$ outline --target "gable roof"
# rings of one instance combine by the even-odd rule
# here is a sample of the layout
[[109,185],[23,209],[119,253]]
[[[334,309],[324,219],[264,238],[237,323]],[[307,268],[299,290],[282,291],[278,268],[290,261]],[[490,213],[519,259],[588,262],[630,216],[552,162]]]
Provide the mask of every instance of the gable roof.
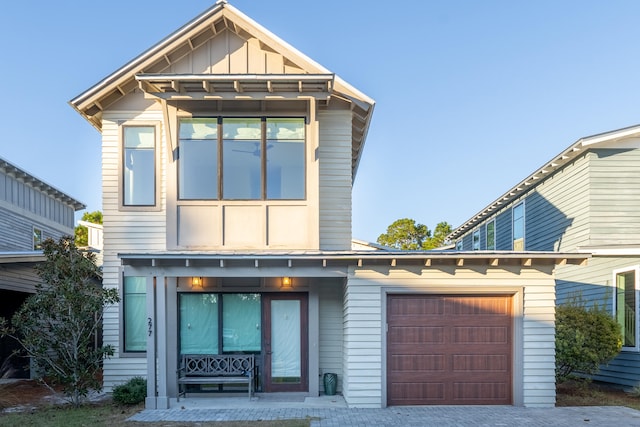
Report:
[[640,137],[640,125],[620,129],[585,137],[578,140],[553,158],[526,178],[517,184],[465,222],[448,235],[447,239],[454,240],[465,234],[509,204],[542,183],[556,172],[590,149],[599,146],[632,137]]
[[[137,57],[70,101],[70,105],[100,131],[102,124],[102,112],[111,105],[136,89],[161,91],[175,89],[190,84],[199,85],[201,91],[223,91],[239,93],[243,91],[242,86],[249,83],[258,83],[258,89],[253,86],[253,91],[271,92],[275,83],[284,91],[311,92],[322,92],[333,98],[349,102],[352,114],[352,170],[355,175],[368,130],[375,103],[373,100],[263,27],[223,0],[219,0],[210,8]],[[292,66],[289,72],[281,74],[209,74],[187,75],[165,74],[171,66],[225,30],[229,31],[245,39],[256,38],[262,49],[281,55],[285,63]]]

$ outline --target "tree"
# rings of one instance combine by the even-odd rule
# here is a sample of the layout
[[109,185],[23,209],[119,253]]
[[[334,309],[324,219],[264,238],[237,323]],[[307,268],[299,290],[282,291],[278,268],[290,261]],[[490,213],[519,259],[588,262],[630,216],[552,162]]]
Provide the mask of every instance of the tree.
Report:
[[556,378],[559,383],[570,378],[577,372],[589,375],[596,373],[600,365],[606,363],[618,354],[622,347],[621,327],[609,312],[597,305],[587,308],[584,302],[579,298],[575,298],[566,304],[558,306],[556,310]]
[[423,242],[432,235],[426,225],[416,223],[414,219],[404,218],[395,221],[387,228],[387,232],[380,235],[376,241],[380,244],[402,250],[419,250],[423,248]]
[[119,298],[116,289],[103,289],[100,280],[100,270],[95,266],[95,254],[81,252],[75,245],[72,237],[68,236],[57,241],[48,239],[43,242],[44,262],[36,266],[36,270],[42,281],[36,288],[36,293],[29,297],[8,323],[6,319],[0,317],[0,332],[2,336],[10,336],[18,341],[27,355],[35,363],[35,372],[49,389],[60,384],[67,399],[78,406],[89,391],[102,389],[98,376],[103,358],[113,355],[112,346],[95,347],[94,339],[102,322],[104,305],[118,303]]
[[451,231],[451,226],[446,222],[440,222],[436,227],[433,237],[430,231],[426,225],[417,223],[414,219],[403,218],[395,221],[388,227],[386,233],[381,234],[377,239],[377,243],[397,249],[406,250],[424,250],[433,249],[441,246],[445,241],[446,237]]
[[[87,226],[79,225],[75,227],[75,244],[80,247],[88,246],[88,231]],[[85,212],[80,220],[84,221],[99,224],[103,224],[103,216],[101,211],[95,211],[91,212]]]
[[441,222],[437,224],[432,237],[429,238],[423,245],[423,249],[434,249],[442,246],[446,241],[446,237],[450,234],[452,230],[452,226],[447,222]]

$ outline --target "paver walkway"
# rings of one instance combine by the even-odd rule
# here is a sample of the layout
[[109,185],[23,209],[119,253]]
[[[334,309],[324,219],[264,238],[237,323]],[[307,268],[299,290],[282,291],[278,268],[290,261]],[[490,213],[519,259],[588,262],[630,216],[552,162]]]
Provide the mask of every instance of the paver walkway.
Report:
[[130,418],[131,421],[176,421],[187,422],[297,419],[312,418],[311,426],[319,427],[387,426],[391,427],[418,426],[548,426],[567,427],[582,426],[615,427],[640,426],[640,411],[624,407],[568,407],[543,409],[506,406],[428,406],[424,407],[393,407],[381,409],[284,407],[270,408],[201,408],[175,408],[164,410],[145,410]]

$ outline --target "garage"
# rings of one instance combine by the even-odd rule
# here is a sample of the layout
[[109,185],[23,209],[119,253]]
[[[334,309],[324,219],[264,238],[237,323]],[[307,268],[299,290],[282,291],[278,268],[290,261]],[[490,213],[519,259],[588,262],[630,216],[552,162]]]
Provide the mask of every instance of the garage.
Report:
[[513,355],[513,304],[512,295],[387,295],[387,405],[513,405],[512,377]]

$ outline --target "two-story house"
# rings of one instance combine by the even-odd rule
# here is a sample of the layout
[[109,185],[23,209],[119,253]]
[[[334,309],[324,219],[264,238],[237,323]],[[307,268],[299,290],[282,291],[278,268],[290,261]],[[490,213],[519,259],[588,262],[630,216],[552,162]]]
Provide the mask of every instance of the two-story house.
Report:
[[577,297],[588,304],[597,304],[610,310],[623,328],[623,348],[620,355],[601,369],[595,379],[628,386],[640,385],[639,303],[638,296],[640,272],[640,125],[580,139],[498,198],[452,232],[449,238],[455,242],[457,250],[490,251],[503,250],[526,251],[554,251],[588,253],[593,255],[586,267],[558,266],[556,274],[558,304]]
[[[176,369],[185,355],[255,355],[256,390],[262,393],[293,391],[316,397],[324,388],[320,378],[326,373],[338,374],[337,388],[351,408],[409,404],[505,404],[552,407],[555,397],[553,355],[554,311],[554,281],[551,273],[556,262],[582,263],[586,256],[552,253],[494,254],[489,257],[471,253],[352,250],[352,188],[374,108],[373,100],[224,1],[218,3],[74,99],[69,103],[102,133],[102,158],[104,249],[103,286],[119,289],[122,302],[105,310],[104,341],[116,348],[115,356],[104,361],[105,390],[140,374],[148,379],[147,408],[167,408],[179,397]],[[234,392],[236,384],[188,384],[188,398],[197,398],[197,392]]]
[[[15,312],[29,295],[35,292],[36,286],[40,281],[33,268],[35,264],[44,260],[41,248],[42,241],[47,238],[57,239],[66,235],[74,235],[74,212],[84,209],[85,205],[59,190],[5,160],[0,157],[0,317],[10,319]],[[0,338],[0,376],[28,377],[29,372],[24,367],[24,361],[9,357],[16,348],[16,343],[8,338]]]

